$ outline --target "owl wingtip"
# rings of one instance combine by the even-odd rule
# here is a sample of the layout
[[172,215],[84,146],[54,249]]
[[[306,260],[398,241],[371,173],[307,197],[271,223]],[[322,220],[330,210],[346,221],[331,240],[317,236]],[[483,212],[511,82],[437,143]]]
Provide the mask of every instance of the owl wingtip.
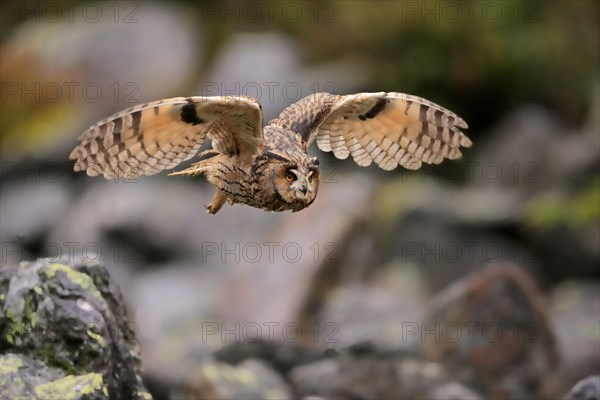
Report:
[[77,159],[77,160],[74,165],[73,168],[75,172],[80,172],[86,170],[86,164],[81,159]]
[[468,137],[464,136],[463,137],[460,143],[462,147],[468,148],[472,147],[473,143]]

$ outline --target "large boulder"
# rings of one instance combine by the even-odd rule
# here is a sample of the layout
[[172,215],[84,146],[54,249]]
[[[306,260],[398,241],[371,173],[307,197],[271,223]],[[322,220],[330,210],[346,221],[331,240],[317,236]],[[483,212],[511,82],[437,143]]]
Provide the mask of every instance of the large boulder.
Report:
[[0,343],[2,347],[2,392],[13,396],[53,398],[104,398],[116,399],[151,398],[141,382],[141,367],[135,335],[136,327],[129,317],[118,288],[111,280],[106,270],[100,265],[53,263],[42,259],[35,262],[25,262],[13,267],[3,268],[0,272]]

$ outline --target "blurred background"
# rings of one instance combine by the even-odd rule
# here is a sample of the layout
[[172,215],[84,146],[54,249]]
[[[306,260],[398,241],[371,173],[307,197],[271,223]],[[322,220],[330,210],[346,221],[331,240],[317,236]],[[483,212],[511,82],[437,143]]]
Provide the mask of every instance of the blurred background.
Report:
[[[8,1],[1,4],[0,199],[1,267],[41,257],[103,263],[110,271],[134,316],[146,386],[156,399],[188,395],[198,398],[337,396],[343,398],[561,398],[576,381],[600,371],[600,152],[599,3],[590,1],[483,1],[455,2],[419,1],[124,2]],[[397,91],[422,96],[456,112],[468,122],[473,148],[465,150],[463,159],[413,172],[364,169],[321,152],[322,180],[319,196],[311,207],[299,213],[269,213],[241,205],[226,206],[214,217],[203,210],[215,190],[202,179],[159,176],[113,182],[74,173],[68,156],[80,133],[98,120],[131,105],[168,97],[200,95],[249,95],[261,101],[267,121],[289,104],[318,91],[345,94],[366,91]]]

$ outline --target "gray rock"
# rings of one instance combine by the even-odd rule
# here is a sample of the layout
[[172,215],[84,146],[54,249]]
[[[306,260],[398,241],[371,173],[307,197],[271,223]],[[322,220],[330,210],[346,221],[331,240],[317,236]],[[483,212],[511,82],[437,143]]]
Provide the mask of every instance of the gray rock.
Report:
[[400,365],[397,361],[397,355],[381,351],[372,343],[364,342],[344,349],[340,352],[330,351],[326,353],[324,359],[297,367],[290,372],[290,379],[300,396],[324,396],[337,399],[386,399],[403,398],[402,381],[399,371]]
[[[0,239],[2,255],[0,259],[0,267],[14,265],[24,259],[31,259],[39,254],[31,254],[39,251],[44,252],[46,257],[61,256],[56,243],[46,241],[47,234],[60,220],[66,211],[70,200],[66,185],[56,182],[46,181],[39,175],[21,176],[20,180],[6,181],[2,183],[3,187],[0,193]],[[15,164],[17,176],[22,174],[23,164]],[[50,177],[57,171],[49,172]],[[32,171],[36,171],[35,167],[30,167]]]
[[435,400],[480,400],[484,398],[470,389],[459,383],[454,382],[441,385],[432,390],[430,396],[427,396],[428,399]]
[[249,359],[235,366],[224,363],[208,360],[188,377],[183,393],[175,393],[172,397],[177,398],[183,397],[193,399],[202,399],[206,398],[215,399],[249,399],[268,398],[285,400],[293,398],[291,390],[284,380],[265,363],[259,360]]
[[[378,348],[382,348],[410,353],[416,350],[411,336],[405,334],[405,327],[413,321],[419,321],[423,319],[425,300],[429,296],[423,277],[422,271],[417,265],[397,259],[379,267],[372,266],[371,270],[355,278],[346,277],[351,282],[343,282],[327,296],[323,309],[318,315],[318,323],[313,326],[320,329],[313,335],[317,342],[338,349],[349,346],[359,342],[370,341],[377,343]],[[350,276],[352,271],[344,271]]]
[[506,116],[490,136],[491,140],[484,144],[475,161],[481,172],[474,175],[474,182],[479,186],[499,186],[507,190],[517,190],[527,197],[543,191],[556,189],[557,186],[566,186],[574,177],[579,177],[597,163],[600,154],[599,137],[591,131],[570,132],[549,112],[538,106],[529,105],[518,109]]
[[442,363],[459,383],[465,384],[487,396],[505,395],[511,398],[556,395],[556,393],[545,393],[544,384],[557,368],[559,358],[554,336],[549,321],[544,298],[529,275],[518,267],[509,264],[486,268],[452,285],[432,299],[426,320],[416,328],[423,352],[428,359]]
[[335,382],[339,374],[339,364],[333,359],[325,359],[297,367],[290,372],[289,377],[293,385],[301,396],[321,395],[325,395],[332,392],[334,388]]
[[596,400],[600,399],[600,375],[596,375],[594,376],[590,376],[578,382],[567,394],[564,399],[567,400]]
[[[150,397],[141,382],[139,353],[134,335],[135,325],[127,314],[120,292],[103,267],[96,265],[72,265],[64,263],[51,263],[45,260],[33,262],[24,262],[17,266],[1,269],[0,274],[0,345],[9,352],[16,353],[40,362],[51,369],[48,382],[43,388],[43,393],[49,396],[53,393],[59,398],[61,392],[52,392],[60,389],[58,383],[83,385],[94,384],[95,388],[103,388],[110,398],[127,398]],[[60,377],[55,371],[62,371]]]
[[100,374],[93,372],[81,375],[65,375],[64,371],[49,366],[40,361],[33,360],[22,354],[7,353],[0,356],[0,391],[2,398],[61,399],[75,400],[104,399],[108,400],[108,389]]
[[101,374],[91,373],[80,375],[65,375],[65,372],[58,368],[51,367],[40,361],[31,359],[22,354],[7,353],[0,356],[0,392],[3,398],[67,399],[71,400],[108,399],[108,389]]
[[445,384],[449,381],[449,372],[439,363],[423,360],[419,358],[405,358],[401,360],[400,373],[402,384],[403,394],[405,398],[427,398],[431,395],[430,392],[436,388]]
[[476,224],[466,221],[458,214],[446,214],[435,211],[435,207],[408,211],[398,219],[395,225],[394,248],[390,250],[395,257],[404,262],[409,262],[418,265],[426,281],[428,289],[433,293],[445,288],[453,282],[463,278],[485,265],[501,266],[507,263],[517,264],[534,276],[538,276],[539,261],[531,251],[513,238],[508,237],[499,229],[499,225],[494,226],[490,221]]
[[560,377],[564,392],[576,382],[584,377],[598,373],[600,369],[600,327],[598,323],[600,319],[600,287],[597,282],[588,282],[580,280],[570,280],[562,283],[553,288],[549,295],[550,299],[550,313],[553,330],[556,334],[557,344],[561,354]]
[[246,359],[259,359],[264,361],[281,373],[286,375],[293,368],[300,364],[305,364],[322,358],[323,352],[309,345],[305,345],[261,339],[256,341],[240,341],[229,344],[215,352],[213,355],[216,360],[226,362],[233,365],[238,364]]

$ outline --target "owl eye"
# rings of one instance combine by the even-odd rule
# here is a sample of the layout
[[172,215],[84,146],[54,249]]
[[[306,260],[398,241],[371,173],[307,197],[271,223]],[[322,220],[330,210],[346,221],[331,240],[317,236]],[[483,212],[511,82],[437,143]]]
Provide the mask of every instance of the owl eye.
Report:
[[296,175],[291,172],[287,172],[285,175],[285,179],[290,182],[297,180],[297,179]]

